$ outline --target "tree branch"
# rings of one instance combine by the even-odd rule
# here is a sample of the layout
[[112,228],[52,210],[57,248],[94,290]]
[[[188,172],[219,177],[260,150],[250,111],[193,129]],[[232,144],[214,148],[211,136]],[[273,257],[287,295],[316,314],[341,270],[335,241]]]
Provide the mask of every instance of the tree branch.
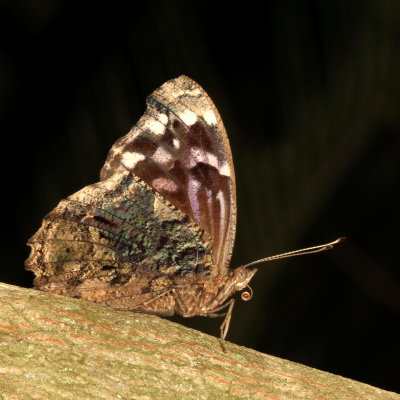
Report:
[[151,315],[120,312],[92,303],[0,283],[0,392],[4,399],[99,399],[260,399],[279,400],[288,399],[361,400],[400,399],[399,395],[344,378],[228,343],[227,354],[223,353],[216,338]]

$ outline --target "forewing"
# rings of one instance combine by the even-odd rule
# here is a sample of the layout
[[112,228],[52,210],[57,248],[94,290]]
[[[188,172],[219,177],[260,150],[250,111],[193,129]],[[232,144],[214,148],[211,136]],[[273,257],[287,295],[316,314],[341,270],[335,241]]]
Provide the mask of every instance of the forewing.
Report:
[[110,151],[106,162],[101,172],[101,180],[109,178],[121,166],[132,172],[174,205],[211,236],[213,248],[213,262],[220,273],[225,273],[231,256],[234,241],[236,225],[236,200],[235,179],[231,153],[227,135],[220,116],[214,104],[205,92],[196,82],[185,76],[181,76],[165,83],[147,98],[147,110],[130,132],[115,143]]

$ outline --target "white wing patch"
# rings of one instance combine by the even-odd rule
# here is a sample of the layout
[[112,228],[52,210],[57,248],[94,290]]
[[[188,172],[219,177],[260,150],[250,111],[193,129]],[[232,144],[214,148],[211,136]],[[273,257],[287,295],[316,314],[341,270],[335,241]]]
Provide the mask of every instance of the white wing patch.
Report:
[[187,109],[183,111],[183,112],[178,114],[178,117],[189,127],[195,124],[197,120],[197,115],[193,112]]
[[197,163],[201,162],[208,165],[212,166],[220,170],[218,161],[217,156],[209,152],[204,151],[198,147],[192,147],[190,150],[190,155],[189,159],[188,168],[192,168],[197,165]]
[[212,125],[217,125],[217,121],[216,116],[213,110],[211,108],[203,113],[203,117],[207,124]]
[[139,162],[145,159],[146,158],[143,154],[135,152],[127,152],[127,151],[122,154],[122,161],[123,165],[129,169],[133,169],[136,165]]
[[173,156],[163,148],[160,145],[154,153],[151,158],[156,162],[164,166],[169,163],[173,160]]
[[229,164],[225,162],[219,169],[219,173],[222,175],[230,177],[231,175],[231,170]]
[[166,125],[168,122],[168,116],[165,114],[164,113],[160,113],[159,115],[159,119],[162,124]]
[[207,157],[209,166],[210,165],[218,169],[218,160],[216,156],[214,154],[208,152],[206,153]]
[[149,130],[156,135],[159,136],[164,134],[166,128],[165,125],[158,120],[151,118],[145,118],[140,128],[144,130]]

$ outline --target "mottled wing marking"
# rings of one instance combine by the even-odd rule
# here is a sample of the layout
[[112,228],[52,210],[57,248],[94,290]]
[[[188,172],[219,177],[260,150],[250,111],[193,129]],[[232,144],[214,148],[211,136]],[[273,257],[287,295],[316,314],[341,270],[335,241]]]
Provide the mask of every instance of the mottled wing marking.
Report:
[[210,241],[206,234],[194,224],[189,223],[188,218],[160,195],[126,169],[121,167],[109,178],[93,185],[88,186],[64,200],[51,212],[45,218],[40,229],[29,241],[32,251],[26,263],[27,268],[36,274],[35,285],[39,289],[98,302],[120,309],[133,309],[165,315],[172,315],[175,311],[173,297],[170,302],[159,303],[154,301],[147,307],[137,308],[137,304],[147,298],[152,299],[162,287],[173,286],[175,277],[191,275],[209,277],[212,272],[212,255]]
[[210,98],[200,86],[189,78],[182,76],[165,83],[148,97],[146,112],[130,132],[115,143],[101,172],[101,179],[108,179],[121,164],[156,190],[195,222],[211,236],[213,245],[213,258],[214,264],[220,273],[226,273],[231,255],[234,241],[236,222],[236,201],[235,180],[231,153],[226,132],[219,114]]

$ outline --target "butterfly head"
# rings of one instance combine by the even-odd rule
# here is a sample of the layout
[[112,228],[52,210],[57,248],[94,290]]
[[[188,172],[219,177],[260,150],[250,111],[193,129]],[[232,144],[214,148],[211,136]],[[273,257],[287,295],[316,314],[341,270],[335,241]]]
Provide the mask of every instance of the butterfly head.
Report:
[[249,292],[247,291],[242,292],[241,298],[246,301],[251,299],[252,295],[252,291],[248,284],[258,269],[248,269],[242,266],[234,269],[229,269],[228,274],[223,277],[221,276],[216,276],[214,282],[214,289],[218,287],[218,291],[214,293],[215,295],[210,299],[206,300],[202,311],[202,315],[209,315],[213,314],[230,303],[228,299],[237,292],[249,287]]
[[255,268],[249,269],[245,267],[241,266],[234,269],[229,270],[229,276],[224,286],[224,290],[223,291],[225,299],[237,292],[247,288],[250,290],[242,292],[241,296],[242,300],[247,301],[251,299],[253,294],[251,289],[249,283],[257,271]]
[[234,289],[235,287],[235,292],[243,289],[247,287],[250,281],[253,277],[257,271],[258,270],[254,268],[250,269],[243,267],[239,267],[233,270],[232,271],[232,280],[235,284]]

